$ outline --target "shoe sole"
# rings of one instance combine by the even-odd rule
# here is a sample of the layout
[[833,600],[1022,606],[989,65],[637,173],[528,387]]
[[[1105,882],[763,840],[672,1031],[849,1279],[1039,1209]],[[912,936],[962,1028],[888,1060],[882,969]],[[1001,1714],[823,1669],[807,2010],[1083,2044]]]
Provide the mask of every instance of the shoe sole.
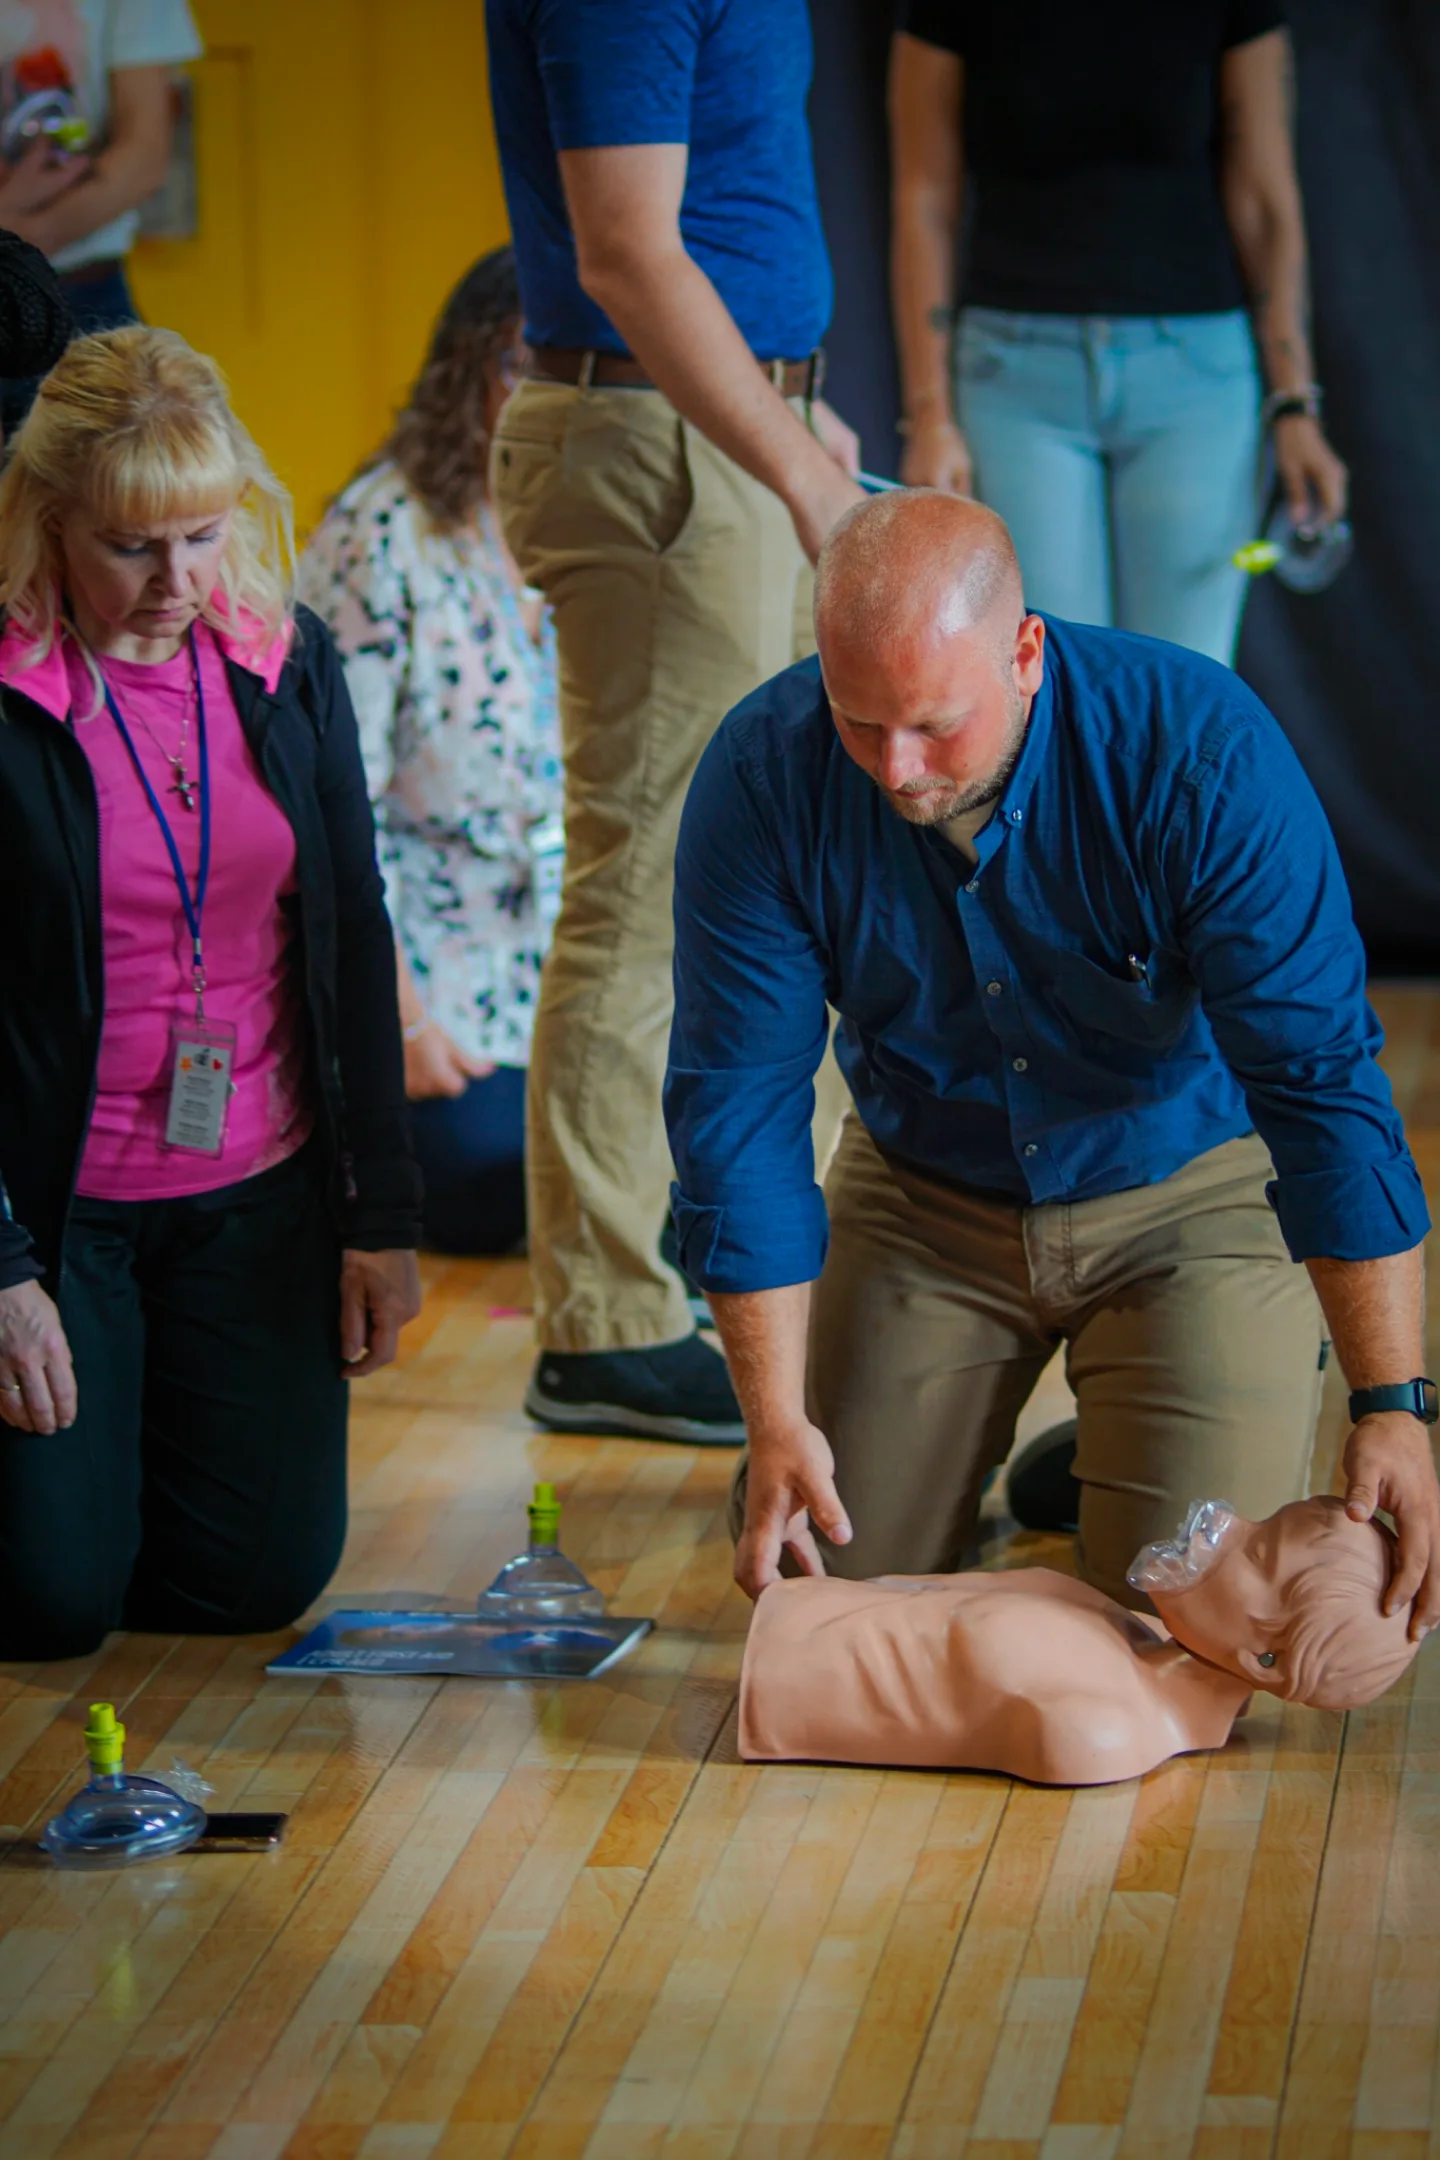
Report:
[[667,1417],[638,1412],[620,1414],[614,1406],[601,1403],[566,1404],[547,1397],[533,1383],[527,1387],[523,1405],[527,1415],[544,1429],[587,1437],[644,1438],[686,1445],[735,1447],[743,1444],[746,1436],[743,1420],[720,1424],[679,1417]]

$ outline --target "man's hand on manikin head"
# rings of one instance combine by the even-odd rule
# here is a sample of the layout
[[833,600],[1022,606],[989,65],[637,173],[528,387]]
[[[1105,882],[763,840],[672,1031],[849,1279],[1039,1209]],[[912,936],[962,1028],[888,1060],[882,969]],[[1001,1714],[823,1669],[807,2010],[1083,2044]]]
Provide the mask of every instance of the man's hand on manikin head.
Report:
[[1417,1642],[1440,1621],[1440,1487],[1437,1483],[1428,1429],[1407,1411],[1367,1415],[1351,1430],[1342,1459],[1347,1482],[1345,1510],[1355,1522],[1370,1522],[1381,1509],[1396,1519],[1399,1546],[1383,1603],[1387,1615],[1408,1610],[1410,1635]]
[[1386,1610],[1384,1603],[1393,1581],[1394,1535],[1375,1520],[1357,1521],[1339,1498],[1318,1497],[1287,1505],[1259,1524],[1222,1507],[1225,1518],[1210,1536],[1211,1551],[1186,1581],[1183,1567],[1169,1574],[1146,1566],[1147,1555],[1188,1550],[1185,1537],[1198,1510],[1173,1545],[1146,1548],[1130,1572],[1132,1586],[1145,1590],[1172,1636],[1196,1656],[1285,1699],[1331,1709],[1358,1707],[1384,1692],[1407,1667],[1419,1644],[1409,1629],[1410,1607]]
[[1008,530],[994,513],[973,502],[931,490],[891,492],[857,507],[840,520],[826,541],[817,570],[815,617],[817,645],[828,702],[843,747],[908,823],[936,824],[998,799],[1020,754],[1032,701],[1044,678],[1044,623],[1025,609],[1019,571]]

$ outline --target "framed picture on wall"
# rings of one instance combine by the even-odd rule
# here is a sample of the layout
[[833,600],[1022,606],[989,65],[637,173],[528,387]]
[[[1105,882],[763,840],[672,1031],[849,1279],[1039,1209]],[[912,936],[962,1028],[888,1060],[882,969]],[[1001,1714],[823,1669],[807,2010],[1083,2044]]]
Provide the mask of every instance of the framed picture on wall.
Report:
[[139,232],[146,238],[173,240],[195,238],[198,231],[198,195],[196,165],[194,113],[194,83],[188,74],[177,71],[171,79],[172,139],[168,174],[163,186],[141,206]]

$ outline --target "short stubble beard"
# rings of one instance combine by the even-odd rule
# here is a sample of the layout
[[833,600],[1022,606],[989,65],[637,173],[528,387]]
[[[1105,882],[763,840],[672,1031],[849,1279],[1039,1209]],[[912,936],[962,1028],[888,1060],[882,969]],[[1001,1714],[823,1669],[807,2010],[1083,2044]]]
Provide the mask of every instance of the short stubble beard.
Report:
[[922,827],[942,824],[955,817],[984,808],[1000,798],[1016,766],[1022,748],[1028,714],[1028,701],[1018,693],[1011,691],[1010,727],[1000,761],[990,775],[963,788],[942,780],[929,781],[912,794],[880,788],[888,804],[905,822]]

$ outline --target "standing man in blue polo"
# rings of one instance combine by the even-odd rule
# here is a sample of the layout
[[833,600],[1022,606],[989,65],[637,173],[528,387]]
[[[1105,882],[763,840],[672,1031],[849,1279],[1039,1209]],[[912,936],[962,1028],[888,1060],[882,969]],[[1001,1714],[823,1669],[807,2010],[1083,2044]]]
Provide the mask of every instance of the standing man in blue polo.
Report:
[[[736,1576],[753,1594],[774,1578],[787,1544],[803,1566],[859,1576],[952,1570],[961,1560],[986,1472],[1006,1455],[1020,1407],[1059,1342],[1078,1398],[1081,1572],[1124,1602],[1128,1563],[1199,1500],[1224,1498],[1254,1519],[1305,1493],[1321,1377],[1322,1316],[1352,1390],[1345,1465],[1351,1514],[1392,1511],[1401,1538],[1391,1608],[1414,1601],[1412,1633],[1440,1618],[1440,1503],[1427,1430],[1437,1407],[1422,1355],[1424,1195],[1383,1075],[1345,883],[1321,809],[1273,718],[1228,670],[1176,646],[1027,613],[1007,528],[978,504],[922,491],[885,497],[849,515],[826,542],[816,589],[817,660],[794,666],[731,713],[703,758],[685,809],[677,866],[677,1003],[667,1095],[683,1260],[710,1295],[749,1427]],[[814,1186],[808,1132],[810,1078],[824,1042],[827,1001],[840,1012],[839,1055],[856,1103],[822,1196]]]
[[567,858],[561,913],[546,965],[530,1068],[527,1145],[530,1243],[541,1354],[526,1399],[532,1416],[563,1430],[733,1443],[744,1430],[721,1357],[696,1336],[681,1281],[657,1251],[671,1176],[660,1099],[670,1010],[672,873],[681,803],[703,747],[729,706],[809,647],[809,566],[832,522],[857,499],[855,440],[820,401],[817,349],[831,310],[831,279],[817,208],[805,107],[812,58],[806,0],[487,0],[492,94],[532,363],[496,430],[491,481],[504,532],[523,575],[551,601],[559,646]]

